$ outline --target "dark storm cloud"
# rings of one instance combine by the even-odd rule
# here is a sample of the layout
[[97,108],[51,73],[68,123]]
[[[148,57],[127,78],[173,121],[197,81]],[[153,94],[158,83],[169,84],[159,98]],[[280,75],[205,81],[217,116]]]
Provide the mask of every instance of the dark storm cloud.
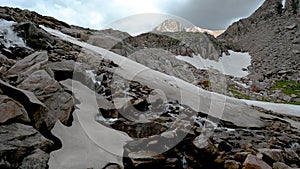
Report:
[[175,5],[170,7],[168,11],[171,14],[182,17],[186,19],[190,22],[195,25],[203,28],[214,29],[225,29],[234,21],[240,18],[247,17],[253,12],[262,4],[264,0],[188,0],[184,3],[180,3],[180,6]]

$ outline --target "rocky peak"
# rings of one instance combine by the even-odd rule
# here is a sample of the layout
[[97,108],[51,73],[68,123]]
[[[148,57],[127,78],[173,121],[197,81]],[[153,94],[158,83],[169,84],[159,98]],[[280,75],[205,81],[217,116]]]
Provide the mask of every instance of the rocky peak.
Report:
[[198,27],[197,26],[185,27],[178,21],[174,19],[170,19],[166,20],[162,23],[153,29],[153,32],[196,32],[196,33],[198,32],[205,33],[205,32],[216,37],[223,33],[225,31],[223,30],[211,30]]
[[279,16],[282,14],[283,10],[282,0],[265,0],[265,1],[262,5],[262,6],[257,9],[251,16],[251,18],[260,19],[266,19],[270,17]]
[[153,29],[154,32],[178,32],[185,31],[185,29],[179,21],[173,19],[170,19],[166,20],[158,26]]

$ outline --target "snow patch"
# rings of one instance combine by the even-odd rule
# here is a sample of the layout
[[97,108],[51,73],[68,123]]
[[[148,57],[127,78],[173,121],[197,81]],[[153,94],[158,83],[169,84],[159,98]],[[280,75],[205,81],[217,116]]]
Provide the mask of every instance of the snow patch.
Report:
[[282,5],[284,9],[285,7],[286,0],[282,0]]
[[16,33],[13,30],[13,25],[16,24],[16,23],[12,21],[8,21],[6,20],[0,19],[0,44],[4,45],[6,49],[7,48],[14,47],[19,47],[28,48],[22,38],[18,37]]
[[199,55],[194,55],[193,57],[181,56],[176,56],[177,59],[184,61],[191,64],[192,65],[196,68],[199,69],[204,69],[206,70],[211,69],[215,69],[219,71],[224,74],[229,75],[236,77],[244,77],[248,75],[248,71],[243,71],[244,68],[246,68],[251,65],[251,56],[247,53],[243,53],[231,51],[229,51],[230,55],[228,56],[224,55],[217,61],[206,59],[205,59]]
[[267,102],[258,101],[250,100],[241,100],[245,102],[245,103],[249,105],[253,105],[259,107],[279,113],[287,115],[290,115],[300,117],[300,106],[296,105],[286,104],[275,103]]
[[239,81],[234,81],[235,83],[244,87],[245,88],[250,88],[250,86],[244,83],[238,82]]

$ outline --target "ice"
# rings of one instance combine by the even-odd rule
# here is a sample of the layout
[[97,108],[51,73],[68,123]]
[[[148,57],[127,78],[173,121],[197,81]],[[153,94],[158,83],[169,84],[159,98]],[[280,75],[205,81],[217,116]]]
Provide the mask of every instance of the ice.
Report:
[[177,59],[184,61],[191,64],[192,65],[196,68],[199,69],[204,69],[206,70],[211,69],[215,69],[227,75],[231,75],[235,77],[244,77],[248,75],[248,71],[243,71],[242,69],[247,67],[251,65],[251,56],[247,53],[243,53],[231,51],[229,51],[230,55],[228,56],[224,55],[217,61],[202,58],[200,55],[194,55],[193,57],[181,56],[176,56]]
[[0,44],[3,44],[6,48],[15,47],[21,47],[28,48],[22,38],[18,37],[16,33],[13,30],[13,25],[16,23],[12,21],[8,21],[1,19],[0,20]]

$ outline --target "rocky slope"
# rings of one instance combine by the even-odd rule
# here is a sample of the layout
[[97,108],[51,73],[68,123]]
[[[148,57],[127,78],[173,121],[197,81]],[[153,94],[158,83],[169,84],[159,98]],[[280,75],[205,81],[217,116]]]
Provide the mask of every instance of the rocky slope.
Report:
[[[91,44],[109,49],[118,53],[118,49],[129,49],[133,54],[128,56],[137,61],[143,57],[149,56],[149,60],[143,64],[156,68],[169,74],[178,72],[168,67],[183,63],[170,59],[164,70],[162,66],[153,64],[154,60],[159,60],[160,54],[166,57],[177,52],[182,46],[173,44],[176,38],[180,40],[186,38],[191,41],[191,45],[197,49],[197,44],[192,43],[194,36],[204,36],[199,33],[186,34],[182,33],[161,35],[145,34],[135,38],[123,32],[110,30],[97,31],[68,25],[51,17],[42,16],[34,12],[12,8],[0,7],[0,18],[9,21],[14,21],[11,26],[0,31],[0,130],[0,168],[58,168],[50,165],[54,161],[58,166],[75,157],[82,157],[70,163],[75,168],[89,168],[81,165],[91,161],[99,168],[134,168],[240,168],[248,169],[255,168],[279,168],[300,167],[300,149],[299,117],[280,114],[255,107],[251,107],[237,100],[229,99],[225,106],[226,112],[220,119],[210,117],[205,107],[209,107],[209,93],[196,99],[194,92],[200,89],[190,84],[194,90],[188,96],[186,102],[195,102],[201,97],[206,104],[197,109],[181,102],[175,94],[181,93],[175,83],[162,79],[150,82],[147,73],[136,79],[125,78],[116,72],[121,69],[124,74],[128,73],[135,74],[138,66],[134,67],[122,64],[125,59],[121,58],[116,62],[106,59],[107,51],[96,47],[90,46],[105,52],[100,54],[59,38],[42,29],[40,25],[64,32],[74,37],[76,42],[85,41]],[[105,126],[115,129],[113,133],[120,131],[125,132],[124,136],[134,139],[124,146],[124,156],[122,165],[120,158],[110,162],[110,155],[104,157],[99,160],[97,155],[91,159],[81,160],[93,156],[97,146],[84,132],[77,136],[74,132],[83,130],[77,118],[88,113],[92,114],[92,124],[98,124],[100,129],[105,130]],[[90,107],[90,103],[81,96],[86,93],[92,93],[96,98],[96,106]],[[68,152],[68,158],[63,156],[54,156],[66,149],[71,145],[75,145]],[[94,137],[110,143],[110,133]],[[165,97],[159,93],[159,87],[164,87],[171,93]],[[149,54],[141,48],[146,46],[167,49],[163,52],[159,49],[151,49]],[[73,85],[81,86],[79,91],[72,90]],[[57,138],[55,132],[59,131],[64,137]],[[159,40],[155,38],[148,41],[143,40],[157,35]],[[101,151],[94,154],[101,156],[108,152]],[[207,86],[210,82],[203,82],[202,86]],[[120,143],[112,149],[119,149]],[[111,142],[120,141],[114,138]],[[157,43],[160,41],[173,43]],[[173,77],[163,75],[167,79]],[[12,30],[11,36],[6,35]],[[190,89],[180,89],[186,92]],[[9,39],[15,36],[19,38]],[[190,68],[194,71],[202,71]],[[216,108],[220,105],[212,105]],[[77,94],[82,91],[82,95]]]
[[[257,93],[264,95],[272,96],[273,100],[281,100],[285,102],[290,102],[299,103],[299,90],[300,70],[300,50],[300,28],[299,24],[300,19],[299,0],[286,0],[286,3],[283,9],[282,0],[266,0],[260,8],[258,9],[248,18],[243,19],[231,25],[218,39],[226,44],[228,48],[238,51],[250,52],[252,59],[252,63],[249,69],[250,73],[249,80],[257,84],[258,88]],[[285,86],[290,86],[291,91],[287,92]]]

